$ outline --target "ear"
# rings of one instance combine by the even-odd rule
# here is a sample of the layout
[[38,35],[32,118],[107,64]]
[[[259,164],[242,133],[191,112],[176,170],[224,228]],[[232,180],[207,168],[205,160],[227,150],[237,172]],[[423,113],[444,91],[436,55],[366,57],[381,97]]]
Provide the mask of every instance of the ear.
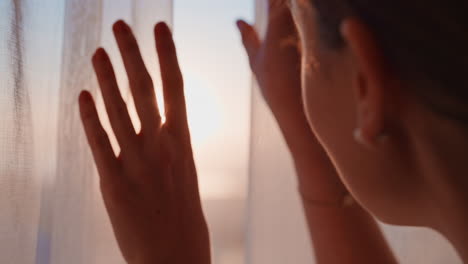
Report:
[[356,70],[354,74],[352,85],[355,97],[357,119],[356,130],[356,140],[365,145],[372,148],[377,147],[378,139],[386,132],[385,129],[385,105],[387,98],[388,80],[390,80],[390,74],[386,69],[383,55],[379,49],[376,42],[367,26],[356,18],[351,18],[343,21],[341,28],[341,32],[346,42]]

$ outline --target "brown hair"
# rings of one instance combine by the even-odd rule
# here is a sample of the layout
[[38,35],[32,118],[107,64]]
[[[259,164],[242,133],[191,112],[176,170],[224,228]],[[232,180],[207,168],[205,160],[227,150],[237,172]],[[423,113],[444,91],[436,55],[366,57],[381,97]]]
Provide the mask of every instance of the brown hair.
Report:
[[460,0],[311,0],[317,11],[319,30],[324,43],[329,48],[338,49],[346,45],[340,33],[340,25],[344,18],[353,16],[357,17],[369,27],[382,50],[388,63],[402,81],[409,81],[414,84],[410,90],[433,110],[468,125],[468,2]]

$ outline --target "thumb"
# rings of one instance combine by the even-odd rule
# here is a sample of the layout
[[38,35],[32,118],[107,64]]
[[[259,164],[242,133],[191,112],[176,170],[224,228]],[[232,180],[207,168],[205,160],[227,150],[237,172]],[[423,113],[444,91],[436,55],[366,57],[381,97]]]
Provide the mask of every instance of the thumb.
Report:
[[249,58],[251,65],[257,54],[259,49],[260,49],[261,43],[259,36],[254,27],[242,20],[238,20],[237,25],[240,31],[242,38],[243,44],[245,48]]

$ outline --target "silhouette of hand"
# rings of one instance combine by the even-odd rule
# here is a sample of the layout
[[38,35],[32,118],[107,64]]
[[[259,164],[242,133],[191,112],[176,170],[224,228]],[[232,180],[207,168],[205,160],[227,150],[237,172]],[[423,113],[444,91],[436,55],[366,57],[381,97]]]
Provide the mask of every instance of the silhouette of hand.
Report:
[[303,112],[302,106],[301,87],[301,57],[299,49],[299,40],[297,31],[292,16],[291,12],[284,0],[269,0],[269,14],[267,30],[264,40],[260,40],[260,38],[254,27],[241,20],[237,24],[241,33],[244,45],[248,55],[251,68],[256,77],[262,92],[264,98],[275,116],[279,115],[292,117],[291,113],[296,116],[298,112]]
[[237,22],[240,30],[245,48],[247,52],[252,70],[256,77],[264,98],[276,119],[295,162],[299,183],[299,188],[302,195],[315,200],[332,201],[341,199],[347,192],[328,156],[308,124],[303,105],[301,83],[301,56],[298,33],[290,9],[287,5],[285,0],[269,0],[269,15],[267,29],[265,37],[262,41],[253,27],[242,20]]
[[166,24],[160,23],[154,28],[162,77],[166,115],[166,122],[162,123],[158,108],[152,81],[144,65],[136,40],[129,27],[122,21],[118,21],[113,28],[128,76],[138,115],[142,125],[141,132],[136,134],[124,101],[119,91],[111,62],[104,49],[98,49],[92,59],[111,125],[121,149],[121,153],[116,157],[112,149],[108,136],[100,123],[95,105],[90,93],[83,91],[79,99],[81,115],[87,137],[99,172],[102,194],[113,228],[117,240],[124,257],[128,263],[210,263],[210,252],[208,230],[201,205],[187,119],[182,77],[179,67],[171,32]]

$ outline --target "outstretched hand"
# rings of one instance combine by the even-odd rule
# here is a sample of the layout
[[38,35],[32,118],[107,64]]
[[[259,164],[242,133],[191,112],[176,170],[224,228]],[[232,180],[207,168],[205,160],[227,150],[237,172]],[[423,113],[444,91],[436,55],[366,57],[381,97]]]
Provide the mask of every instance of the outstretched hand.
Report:
[[166,122],[162,123],[151,78],[145,66],[136,41],[129,26],[121,20],[114,25],[113,29],[128,76],[137,112],[141,122],[141,132],[137,134],[134,129],[125,103],[119,91],[111,62],[104,49],[98,49],[92,60],[111,125],[121,150],[117,157],[114,153],[107,134],[100,122],[93,98],[89,92],[83,91],[79,99],[81,115],[87,137],[99,172],[102,195],[120,248],[127,263],[210,263],[210,252],[208,230],[201,206],[196,172],[190,139],[183,88],[183,80],[179,67],[171,32],[166,24],[161,23],[154,27],[163,85]]

